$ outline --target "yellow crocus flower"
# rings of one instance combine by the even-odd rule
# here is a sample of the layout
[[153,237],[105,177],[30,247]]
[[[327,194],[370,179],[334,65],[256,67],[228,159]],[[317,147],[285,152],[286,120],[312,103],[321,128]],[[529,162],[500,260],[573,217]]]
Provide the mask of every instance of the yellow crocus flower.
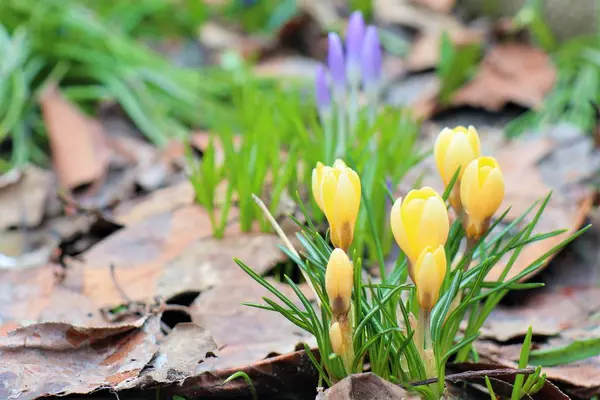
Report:
[[[404,199],[398,199],[394,204],[391,211],[391,227],[395,240],[412,264],[416,263],[419,256],[426,247],[431,246],[435,248],[442,246],[446,243],[449,230],[449,220],[446,206],[443,200],[435,190],[429,187],[425,187],[418,190],[411,190]],[[414,281],[414,276],[411,272],[411,277]]]
[[360,205],[361,191],[360,179],[355,171],[348,167],[342,166],[344,162],[335,161],[334,167],[323,167],[321,181],[320,200],[323,206],[323,210],[330,226],[330,232],[331,240],[335,247],[347,251],[351,244],[353,239],[355,225]]
[[481,157],[472,161],[466,168],[461,183],[460,189],[461,201],[466,214],[465,229],[468,237],[472,239],[479,239],[489,226],[490,219],[500,206],[504,198],[504,192],[505,188],[503,176],[498,162],[492,157]]
[[417,292],[417,298],[420,306],[423,310],[430,311],[437,302],[439,298],[439,292],[446,273],[446,256],[443,246],[433,247],[427,246],[420,255],[414,267],[415,281]]
[[480,142],[478,134],[476,130],[472,125],[467,128],[459,126],[453,129],[445,128],[440,132],[434,146],[434,154],[437,167],[445,186],[448,186],[457,170],[459,170],[459,175],[452,192],[450,196],[450,201],[454,209],[459,213],[461,209],[460,200],[460,182],[466,167],[471,161],[480,156]]
[[326,270],[325,279],[326,290],[333,313],[338,318],[346,314],[350,308],[351,296],[353,285],[353,267],[352,263],[344,251],[340,249],[334,249],[329,259]]
[[[318,162],[312,172],[312,189],[313,195],[317,204],[322,211],[324,211],[323,201],[321,195],[321,187],[323,180],[323,174],[325,167],[324,163]],[[336,159],[332,167],[341,170],[347,167],[343,160],[340,159]]]

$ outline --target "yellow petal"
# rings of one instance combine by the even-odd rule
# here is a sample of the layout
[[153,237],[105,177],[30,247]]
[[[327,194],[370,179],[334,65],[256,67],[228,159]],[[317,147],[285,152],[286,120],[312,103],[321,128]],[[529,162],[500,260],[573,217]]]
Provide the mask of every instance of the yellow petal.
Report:
[[448,128],[444,128],[440,133],[437,138],[434,147],[434,155],[439,174],[443,177],[446,176],[445,167],[445,160],[449,144],[452,139],[453,135],[453,131]]
[[465,171],[461,180],[460,189],[461,202],[464,209],[473,211],[476,201],[476,195],[478,183],[478,158],[469,163],[465,169]]
[[333,251],[328,262],[325,275],[326,291],[333,311],[336,316],[345,315],[350,308],[351,296],[353,285],[353,267],[351,262],[345,252],[338,248]]
[[452,139],[447,150],[444,169],[447,175],[442,177],[445,181],[445,185],[449,183],[456,172],[460,168],[458,179],[460,179],[467,164],[477,157],[473,150],[465,134],[457,134]]
[[476,237],[481,234],[486,229],[483,225],[487,223],[500,206],[504,197],[504,180],[499,166],[496,160],[491,157],[480,157],[468,165],[465,171],[461,184],[461,199],[464,208],[469,218],[467,232],[470,237]]
[[334,169],[329,167],[325,167],[323,173],[322,181],[321,186],[321,197],[323,204],[323,210],[330,224],[331,224],[333,219],[335,207],[335,194],[337,187],[337,179],[335,175]]
[[346,171],[348,177],[354,188],[356,194],[360,201],[361,195],[361,184],[360,179],[358,175],[355,171],[350,168],[347,168]]
[[333,167],[337,169],[343,169],[347,168],[347,166],[343,160],[341,159],[336,159],[334,162]]
[[481,197],[488,200],[482,203],[485,205],[483,212],[488,218],[495,214],[504,199],[504,182],[501,170],[496,168],[490,171],[485,182],[481,188]]
[[431,310],[439,298],[439,292],[445,276],[446,270],[446,259],[443,247],[440,246],[435,249],[432,247],[427,247],[421,254],[418,259],[415,270],[417,293],[417,298],[421,307],[427,310]]
[[427,246],[437,246],[445,243],[448,234],[449,226],[449,222],[445,205],[441,197],[431,187],[426,187],[409,192],[404,200],[400,209],[400,214],[406,238],[406,244],[401,247],[409,259],[414,263],[423,250]]
[[332,228],[332,240],[337,247],[347,250],[352,242],[355,223],[359,209],[360,203],[360,198],[356,192],[354,186],[350,180],[348,174],[342,173],[339,178],[335,194],[334,201],[335,206],[334,213],[334,220],[335,232]]
[[343,342],[343,337],[340,326],[338,322],[334,322],[331,326],[329,331],[329,335],[332,348],[333,352],[339,356],[342,356],[345,352]]
[[416,261],[408,255],[410,247],[406,230],[402,217],[402,206],[403,202],[402,198],[398,198],[394,203],[391,210],[390,215],[390,224],[394,238],[398,245],[411,261]]
[[449,220],[445,204],[441,198],[442,197],[435,195],[426,200],[422,213],[419,232],[418,242],[418,249],[421,251],[428,246],[435,248],[446,243],[449,230]]
[[472,126],[472,125],[468,127],[467,137],[473,151],[475,155],[475,157],[479,157],[481,153],[480,146],[480,141],[478,133],[476,129]]
[[421,241],[420,237],[421,221],[426,200],[419,198],[415,198],[409,199],[408,194],[403,203],[401,210],[401,215],[408,241],[407,248],[401,248],[413,263],[419,256],[421,248]]

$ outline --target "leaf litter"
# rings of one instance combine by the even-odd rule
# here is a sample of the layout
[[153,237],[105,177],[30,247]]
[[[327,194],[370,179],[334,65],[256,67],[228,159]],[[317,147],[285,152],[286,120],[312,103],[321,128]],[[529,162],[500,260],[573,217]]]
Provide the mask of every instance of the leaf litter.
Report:
[[[262,275],[283,259],[276,236],[261,233],[239,234],[234,211],[224,240],[211,239],[208,215],[194,203],[194,190],[182,174],[183,150],[177,145],[160,152],[135,137],[102,133],[96,121],[83,116],[56,92],[49,94],[44,115],[57,143],[53,156],[57,176],[69,189],[92,184],[84,193],[72,193],[71,204],[63,204],[87,215],[83,226],[60,237],[61,247],[67,235],[86,234],[93,224],[108,223],[113,230],[78,251],[67,251],[64,268],[52,262],[25,270],[0,271],[4,303],[0,307],[0,359],[17,358],[15,366],[0,362],[0,375],[11,383],[3,388],[20,398],[29,396],[146,388],[159,384],[167,395],[204,396],[250,393],[242,378],[221,385],[234,372],[245,371],[261,393],[283,393],[292,378],[302,392],[314,394],[315,373],[304,351],[289,353],[313,339],[276,315],[239,304],[244,301],[259,301],[266,293],[235,266],[231,257],[252,260],[253,267]],[[517,214],[552,188],[555,194],[540,228],[544,231],[567,226],[572,230],[579,228],[591,206],[591,194],[582,184],[595,170],[585,142],[578,137],[564,141],[561,133],[549,140],[537,138],[506,143],[488,138],[506,171],[508,185],[506,205],[512,204]],[[590,339],[596,331],[583,329],[592,318],[589,313],[595,293],[587,288],[588,302],[565,292],[535,295],[519,309],[497,309],[482,332],[487,340],[478,343],[482,357],[500,363],[494,366],[470,365],[462,371],[515,367],[512,346],[502,343],[522,336],[527,325],[534,325],[534,333],[547,339],[532,356]],[[536,107],[554,79],[545,55],[512,44],[493,47],[475,78],[459,91],[454,102],[495,109],[509,102]],[[417,29],[421,34],[403,66],[416,70],[434,67],[439,57],[437,49],[441,32],[448,29],[454,42],[478,43],[483,38],[446,13],[453,1],[416,0],[391,3],[381,0],[376,2],[375,17],[390,23],[399,23]],[[265,74],[303,75],[315,67],[305,59],[284,57],[262,65]],[[27,209],[27,225],[46,230],[42,222],[49,214],[46,201],[51,189],[35,184],[40,194]],[[86,160],[68,159],[64,137],[75,125],[82,133],[73,143],[86,155],[92,142],[102,144],[104,151]],[[568,385],[572,393],[596,393],[599,384],[585,385],[569,376],[581,362],[552,369],[557,381]],[[193,322],[181,322],[166,330],[160,314],[189,294],[183,305]],[[0,186],[0,205],[5,188],[22,184],[23,176]],[[511,373],[493,378],[498,385],[510,385]],[[551,245],[532,247],[530,257],[537,257]],[[560,302],[566,313],[554,314],[553,302]],[[300,6],[309,11],[320,5],[309,0]],[[423,105],[423,115],[431,115],[437,106]],[[24,219],[14,219],[1,228],[21,225]],[[516,91],[518,85],[528,85],[528,96]],[[52,378],[58,377],[76,374],[77,380]],[[285,293],[289,287],[273,281]],[[539,79],[530,79],[533,71],[539,72]],[[44,170],[48,183],[55,178]],[[425,7],[438,9],[435,15]]]

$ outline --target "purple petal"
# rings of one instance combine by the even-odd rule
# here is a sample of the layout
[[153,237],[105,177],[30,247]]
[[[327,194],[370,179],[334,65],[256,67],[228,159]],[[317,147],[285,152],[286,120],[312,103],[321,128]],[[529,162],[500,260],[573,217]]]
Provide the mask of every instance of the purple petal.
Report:
[[371,87],[380,83],[382,71],[382,52],[376,27],[369,25],[366,30],[365,37],[363,45],[361,61],[363,84],[366,87]]
[[346,33],[347,68],[351,68],[360,69],[360,61],[362,50],[365,33],[365,26],[362,14],[360,11],[355,11],[350,17]]
[[316,98],[317,106],[320,111],[323,111],[329,108],[331,104],[331,99],[329,86],[327,80],[326,73],[325,69],[321,66],[319,66],[316,71],[315,86],[315,94]]
[[344,54],[341,40],[336,33],[329,33],[328,40],[328,66],[334,86],[338,90],[344,90],[346,82],[345,69]]

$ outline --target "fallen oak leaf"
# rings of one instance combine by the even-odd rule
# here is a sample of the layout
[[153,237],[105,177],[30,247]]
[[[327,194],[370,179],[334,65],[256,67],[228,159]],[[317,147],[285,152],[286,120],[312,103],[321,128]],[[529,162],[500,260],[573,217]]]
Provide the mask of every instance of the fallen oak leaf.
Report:
[[124,226],[131,225],[144,220],[154,215],[173,211],[180,208],[193,205],[195,200],[195,194],[194,189],[188,179],[179,183],[153,192],[142,198],[119,203],[112,213],[112,219],[117,223]]
[[179,383],[194,375],[197,367],[206,357],[214,357],[213,353],[217,348],[209,332],[195,323],[178,323],[160,345],[157,351],[135,380],[124,382],[117,386],[116,390],[135,388],[142,389],[148,386]]
[[54,175],[50,172],[31,165],[30,164],[17,172],[1,175],[6,178],[4,184],[0,185],[0,206],[3,210],[0,214],[0,230],[4,230],[8,228],[20,226],[33,227],[39,226],[43,219],[45,210],[45,206],[55,181]]
[[39,323],[19,328],[0,338],[0,374],[4,383],[0,388],[0,397],[23,400],[59,394],[86,394],[101,388],[113,388],[125,381],[135,378],[150,360],[158,347],[156,343],[159,326],[159,316],[142,317],[133,323],[112,326],[82,327],[60,322]]
[[556,70],[549,56],[541,50],[524,44],[512,43],[495,45],[487,54],[482,62],[475,77],[461,88],[456,91],[450,103],[455,106],[466,105],[483,108],[492,111],[497,111],[510,102],[526,107],[538,108],[542,105],[544,97],[553,88],[556,78]]
[[[211,332],[220,350],[217,354],[217,358],[208,360],[199,367],[199,371],[210,371],[241,366],[254,363],[273,354],[285,354],[295,350],[302,343],[314,344],[314,337],[283,318],[278,313],[268,312],[242,303],[255,303],[264,304],[264,297],[273,297],[268,291],[248,276],[241,276],[234,280],[229,280],[201,294],[191,306],[192,314],[192,320],[205,327]],[[298,302],[290,286],[282,283],[271,281],[270,283],[283,293]],[[306,296],[310,299],[312,295],[307,292]]]
[[353,374],[341,380],[325,391],[321,399],[326,400],[360,400],[383,399],[397,399],[416,400],[422,398],[417,395],[412,395],[404,389],[385,380],[370,372],[365,373]]
[[83,293],[96,303],[98,307],[113,305],[120,302],[121,297],[111,278],[110,265],[115,264],[115,277],[126,290],[129,297],[135,301],[146,301],[155,296],[157,282],[161,275],[164,265],[179,255],[191,243],[199,238],[211,236],[210,220],[206,211],[199,206],[194,205],[181,208],[174,211],[155,215],[149,218],[126,227],[102,240],[82,255],[83,262],[75,260],[68,263],[72,269],[81,269],[83,276]]
[[[600,356],[596,356],[582,361],[553,367],[546,367],[542,370],[550,380],[564,388],[568,392],[579,390],[584,390],[591,395],[596,395],[600,394]],[[521,345],[501,345],[488,341],[477,341],[473,344],[480,356],[481,360],[498,364],[504,366],[515,368],[518,364],[514,361],[519,359]]]
[[[236,379],[223,384],[227,378],[236,373],[242,371],[248,375],[259,398],[267,398],[275,395],[278,400],[288,400],[302,398],[310,398],[315,395],[318,378],[318,374],[309,357],[303,350],[291,353],[269,358],[247,365],[202,372],[198,371],[198,375],[186,379],[182,384],[162,386],[161,390],[167,397],[177,395],[187,398],[248,397],[252,396],[252,391],[243,379]],[[318,356],[317,352],[313,350],[313,355]]]
[[[515,306],[506,306],[500,305],[493,310],[482,327],[480,338],[504,342],[525,336],[529,326],[532,326],[533,334],[537,337],[543,336],[548,337],[558,336],[566,330],[580,327],[588,323],[590,313],[600,308],[600,288],[594,287],[585,288],[579,287],[559,290],[532,292]],[[560,308],[556,308],[556,304],[561,304]]]
[[46,88],[40,99],[41,108],[48,133],[53,162],[57,175],[62,186],[71,190],[86,184],[97,183],[107,173],[108,163],[108,156],[101,157],[95,149],[104,144],[96,142],[104,135],[100,123],[84,115],[71,103],[64,98],[56,85],[52,84]]

